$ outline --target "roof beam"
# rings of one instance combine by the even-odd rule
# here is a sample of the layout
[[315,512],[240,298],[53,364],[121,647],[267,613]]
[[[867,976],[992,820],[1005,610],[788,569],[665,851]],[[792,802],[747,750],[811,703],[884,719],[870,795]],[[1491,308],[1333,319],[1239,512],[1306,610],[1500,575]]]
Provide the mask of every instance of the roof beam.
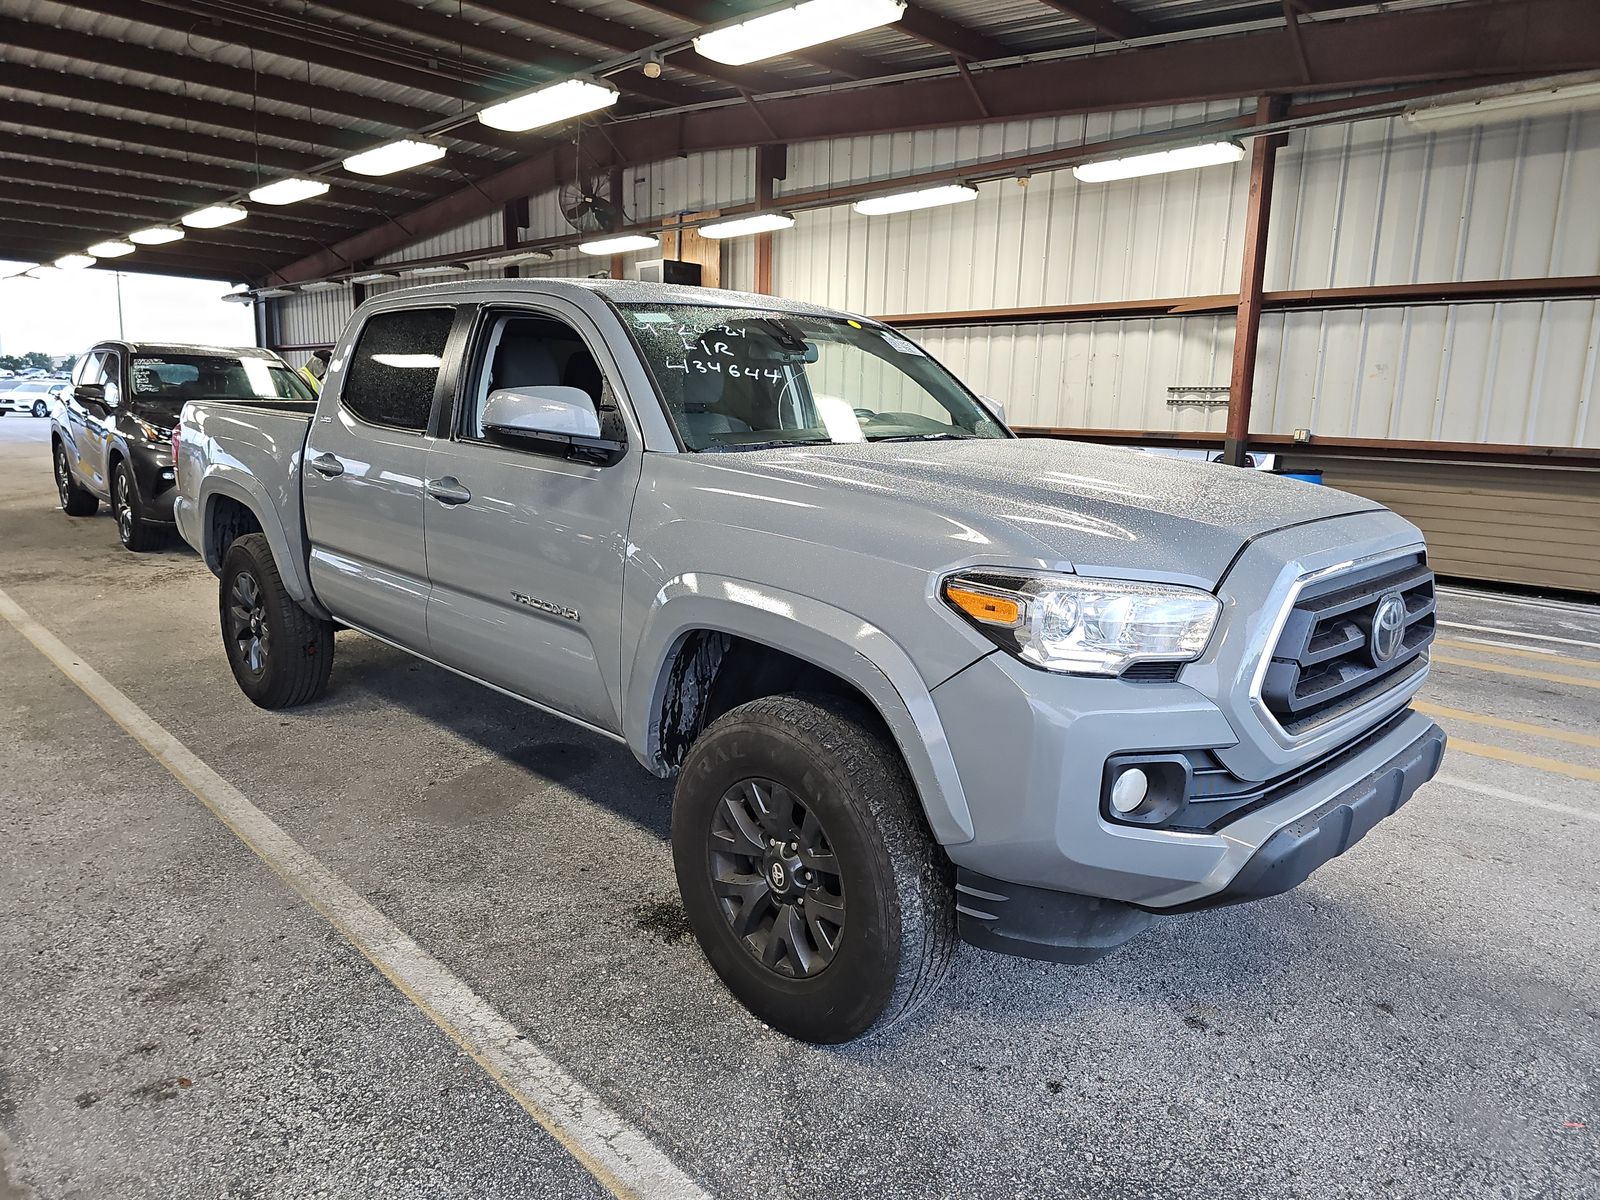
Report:
[[[223,10],[216,10],[213,17],[203,4],[182,8],[136,0],[74,0],[73,8],[140,24],[184,33],[188,37],[218,42],[364,75],[451,100],[472,102],[486,99],[516,83],[506,80],[497,87],[489,79],[467,79],[458,71],[405,65],[398,53],[393,61],[360,51],[349,42],[309,32],[303,34],[276,32],[283,26],[264,20],[258,24],[226,18]],[[261,14],[281,15],[277,10],[264,5]],[[411,56],[421,62],[429,56],[420,50]]]
[[[238,139],[191,133],[169,126],[125,120],[61,108],[0,99],[0,124],[12,124],[47,136],[65,134],[115,141],[130,147],[164,150],[183,155],[193,154],[265,169],[264,176],[308,171],[323,161],[311,155],[267,146],[256,146]],[[338,177],[337,184],[363,191],[399,191],[425,195],[440,195],[455,189],[453,180],[411,172],[390,181],[351,175]],[[184,159],[170,159],[165,169],[178,179],[188,178],[196,164]],[[52,157],[71,161],[83,146],[60,140]],[[264,177],[261,171],[237,174],[240,188],[255,186]]]
[[[0,199],[0,222],[30,225],[57,231],[58,237],[84,239],[84,243],[108,239],[125,239],[133,222],[97,213],[67,213],[22,202]],[[251,257],[293,253],[309,245],[322,245],[323,241],[308,230],[294,235],[280,236],[251,231],[244,226],[231,226],[216,230],[190,230],[181,245],[191,250],[207,247],[228,248]]]
[[[550,74],[591,72],[595,62],[536,42],[518,34],[491,29],[438,12],[388,0],[316,0],[320,7],[370,20],[387,28],[411,32],[448,42],[460,42],[506,62],[549,70]],[[528,24],[568,34],[610,49],[633,53],[656,40],[642,31],[546,0],[526,0],[518,5],[477,2],[475,6]],[[613,79],[625,92],[677,106],[707,100],[707,94],[669,81],[651,80],[636,72],[624,80]],[[730,77],[719,81],[742,87]],[[718,75],[702,71],[709,79]]]
[[[1149,36],[1157,30],[1148,20],[1120,6],[1113,0],[1040,0],[1045,4],[1078,21],[1090,26],[1099,32],[1120,40]],[[1343,0],[1344,3],[1359,3],[1363,0]]]
[[[25,203],[42,212],[90,213],[127,219],[128,224],[175,224],[179,218],[181,205],[171,201],[164,203],[136,199],[126,195],[50,186],[31,178],[19,178],[8,173],[0,178],[0,203]],[[365,223],[365,218],[354,212],[339,213],[337,219],[330,220],[327,215],[310,216],[297,204],[292,219],[254,210],[245,228],[250,232],[320,238],[351,231]]]
[[908,4],[899,22],[890,27],[966,60],[981,61],[1013,57],[1015,52],[1001,42],[947,18],[931,10]]
[[[649,32],[550,0],[473,0],[475,7],[530,25],[576,38],[610,50],[629,54],[637,52],[664,40]],[[673,54],[670,65],[739,89],[759,92],[781,90],[788,84],[764,72],[718,64],[690,50]],[[386,0],[337,0],[341,7],[353,2],[387,7]],[[631,76],[623,86],[629,90],[639,90]],[[505,37],[497,32],[489,32],[490,37]]]
[[[755,4],[727,3],[722,0],[629,0],[634,6],[684,21],[691,25],[704,28],[735,20],[742,14],[740,10],[757,10],[771,6],[761,1]],[[853,79],[863,79],[887,73],[889,69],[886,64],[835,45],[810,47],[789,56],[837,72]]]
[[[1504,0],[1496,5],[1417,8],[1307,25],[1302,34],[1317,71],[1317,91],[1487,78],[1519,78],[1600,69],[1600,24],[1593,20],[1591,0]],[[1293,59],[1282,53],[1282,29],[1272,28],[1225,38],[1204,39],[1094,54],[1064,64],[1050,61],[974,73],[992,120],[1009,120],[1267,94],[1292,94],[1306,90]],[[758,115],[740,104],[610,125],[607,140],[616,165],[657,161],[674,155],[753,145],[773,140],[769,126],[786,142],[972,124],[972,97],[961,77],[953,73],[880,85],[765,100]],[[374,228],[338,244],[335,253],[313,255],[284,267],[278,275],[289,280],[313,279],[340,268],[343,261],[372,258],[489,212],[508,200],[545,190],[570,173],[570,155],[557,148],[538,154],[406,215],[404,224]]]
[[[218,246],[207,248],[189,246],[179,251],[164,246],[141,248],[137,255],[107,263],[117,269],[137,269],[141,263],[159,262],[211,269],[226,277],[247,278],[265,265],[259,252]],[[0,245],[15,247],[14,256],[23,261],[50,261],[65,254],[82,253],[86,243],[99,239],[76,236],[70,231],[51,226],[0,217]]]
[[[61,28],[0,16],[0,47],[14,46],[69,60],[81,61],[234,93],[246,102],[253,96],[320,112],[340,126],[352,120],[401,129],[417,129],[441,118],[440,111],[376,99],[266,72],[253,73],[248,69]],[[486,128],[453,135],[495,146],[515,146],[511,137]]]
[[373,137],[355,130],[258,111],[246,107],[194,98],[174,93],[105,81],[81,74],[7,63],[0,75],[0,91],[58,97],[134,113],[179,119],[213,127],[308,144],[334,150],[349,152],[371,147]]

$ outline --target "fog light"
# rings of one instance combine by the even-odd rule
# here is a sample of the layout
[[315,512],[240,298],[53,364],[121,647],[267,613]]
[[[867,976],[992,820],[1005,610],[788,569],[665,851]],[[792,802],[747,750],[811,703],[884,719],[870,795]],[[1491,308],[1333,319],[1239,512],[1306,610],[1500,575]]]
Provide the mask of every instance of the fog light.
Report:
[[1145,772],[1138,768],[1130,768],[1120,773],[1113,784],[1110,794],[1110,804],[1115,811],[1122,814],[1130,813],[1137,809],[1147,796],[1149,789],[1149,779]]

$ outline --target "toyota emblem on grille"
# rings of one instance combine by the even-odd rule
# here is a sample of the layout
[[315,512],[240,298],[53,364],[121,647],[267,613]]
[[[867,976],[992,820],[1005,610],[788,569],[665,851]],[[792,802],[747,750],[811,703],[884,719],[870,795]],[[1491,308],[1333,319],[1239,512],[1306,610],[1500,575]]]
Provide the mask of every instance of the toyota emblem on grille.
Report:
[[1406,607],[1403,597],[1397,593],[1391,593],[1380,600],[1375,610],[1368,638],[1369,652],[1375,664],[1390,662],[1400,651],[1403,644],[1406,614]]

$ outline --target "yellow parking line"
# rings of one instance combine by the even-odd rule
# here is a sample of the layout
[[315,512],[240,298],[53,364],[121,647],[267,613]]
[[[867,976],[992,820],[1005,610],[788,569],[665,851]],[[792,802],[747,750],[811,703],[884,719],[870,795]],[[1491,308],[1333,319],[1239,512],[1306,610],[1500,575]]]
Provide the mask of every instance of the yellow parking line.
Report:
[[1600,661],[1573,656],[1559,652],[1534,650],[1459,639],[1437,638],[1433,644],[1494,656],[1512,656],[1531,659],[1547,663],[1564,663],[1580,666],[1600,668]]
[[1587,747],[1600,749],[1600,737],[1556,728],[1437,705],[1423,701],[1415,701],[1413,707],[1423,714],[1447,720],[1463,721],[1536,737],[1545,738]]
[[1593,782],[1600,782],[1600,768],[1594,768],[1542,756],[1452,737],[1449,743],[1450,750]]
[[1559,675],[1516,667],[1476,661],[1434,651],[1431,657],[1434,662],[1464,667],[1504,675],[1566,685],[1600,689],[1600,679],[1592,679],[1570,675]]

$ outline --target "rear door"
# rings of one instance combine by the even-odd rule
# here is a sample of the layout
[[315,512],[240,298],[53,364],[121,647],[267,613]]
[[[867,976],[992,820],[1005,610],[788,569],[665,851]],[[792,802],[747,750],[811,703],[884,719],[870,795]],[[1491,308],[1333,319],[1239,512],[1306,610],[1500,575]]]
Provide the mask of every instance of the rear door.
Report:
[[76,384],[105,387],[105,398],[92,398],[74,393],[65,405],[63,433],[73,471],[81,483],[102,496],[107,494],[104,476],[106,424],[109,413],[108,402],[120,398],[115,376],[107,373],[108,355],[114,363],[115,352],[97,349],[89,353],[80,366]]
[[[610,732],[620,730],[619,683],[622,582],[628,521],[641,472],[639,438],[630,432],[617,389],[617,372],[602,339],[579,311],[553,299],[535,305],[486,309],[477,323],[452,419],[429,457],[426,502],[429,638],[434,658],[518,695]],[[482,404],[497,387],[566,386],[584,390],[594,402],[603,437],[624,443],[627,449],[605,462],[487,437],[481,426]]]
[[301,472],[311,582],[320,602],[339,620],[420,652],[426,652],[425,610],[428,585],[424,549],[424,484],[431,418],[456,311],[452,305],[381,310],[368,316],[359,332],[337,381],[337,397],[323,399],[308,436]]

